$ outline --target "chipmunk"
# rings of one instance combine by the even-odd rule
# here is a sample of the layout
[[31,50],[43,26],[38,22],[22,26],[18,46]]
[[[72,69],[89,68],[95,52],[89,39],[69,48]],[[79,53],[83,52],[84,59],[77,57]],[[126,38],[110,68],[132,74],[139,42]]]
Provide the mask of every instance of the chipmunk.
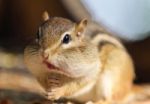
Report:
[[95,104],[101,104],[105,103],[110,104],[127,104],[133,101],[138,97],[143,99],[147,97],[145,93],[141,96],[136,92],[140,92],[141,88],[137,87],[133,87],[133,82],[135,75],[133,62],[130,56],[120,41],[113,37],[106,34],[100,34],[91,39],[86,38],[84,32],[86,28],[87,24],[87,20],[85,19],[81,20],[79,23],[75,23],[67,19],[59,17],[50,17],[46,12],[44,15],[44,22],[39,28],[37,35],[37,39],[25,48],[24,55],[25,65],[26,63],[27,67],[45,89],[48,94],[48,99],[53,100],[57,99],[62,98],[72,99],[77,101],[83,103],[91,104],[91,102]]

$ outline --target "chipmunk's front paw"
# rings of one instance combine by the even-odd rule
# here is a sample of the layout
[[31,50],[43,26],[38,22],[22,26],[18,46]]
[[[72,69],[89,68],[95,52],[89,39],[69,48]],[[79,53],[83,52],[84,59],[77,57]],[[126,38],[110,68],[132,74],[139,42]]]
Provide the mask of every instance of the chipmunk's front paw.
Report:
[[62,97],[63,95],[63,90],[60,88],[52,88],[54,89],[50,89],[47,94],[47,98],[51,100],[56,100]]

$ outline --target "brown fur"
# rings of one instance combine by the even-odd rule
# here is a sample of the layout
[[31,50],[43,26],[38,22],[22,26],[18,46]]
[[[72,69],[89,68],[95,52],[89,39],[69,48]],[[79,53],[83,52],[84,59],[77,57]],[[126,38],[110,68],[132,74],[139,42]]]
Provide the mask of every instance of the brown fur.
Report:
[[[128,55],[125,51],[126,50],[123,50],[115,46],[112,45],[114,44],[105,44],[102,48],[100,53],[100,57],[102,64],[102,70],[105,74],[105,69],[106,71],[111,70],[113,75],[114,73],[116,77],[116,74],[117,74],[117,78],[119,80],[115,83],[114,81],[114,85],[112,89],[113,93],[112,92],[111,99],[114,100],[122,100],[127,93],[130,92],[132,86],[132,82],[134,78],[134,72],[131,58]],[[119,69],[118,69],[118,73],[117,73],[115,73],[117,70],[114,68],[113,70],[113,67],[117,67],[115,66],[120,64],[119,63],[123,66],[118,66],[121,68]],[[114,70],[114,72],[112,71]],[[118,85],[120,86],[117,86]]]
[[[35,75],[41,84],[45,89],[48,93],[48,99],[57,99],[61,97],[64,97],[69,99],[73,99],[84,103],[89,101],[100,102],[95,104],[99,104],[103,102],[104,99],[104,103],[116,103],[114,104],[129,103],[128,95],[133,91],[132,85],[134,78],[134,69],[133,65],[132,60],[123,46],[118,40],[111,36],[105,35],[98,36],[98,38],[94,38],[93,40],[89,40],[84,37],[84,30],[87,24],[87,20],[83,20],[79,23],[74,23],[69,20],[62,18],[58,17],[54,17],[47,20],[40,26],[41,32],[41,38],[39,39],[39,43],[35,42],[27,47],[25,50],[25,62],[30,71]],[[63,44],[62,39],[66,32],[70,35],[72,39],[70,44]],[[53,71],[49,70],[43,62],[43,59],[50,63],[56,66]],[[46,59],[43,57],[46,53]]]

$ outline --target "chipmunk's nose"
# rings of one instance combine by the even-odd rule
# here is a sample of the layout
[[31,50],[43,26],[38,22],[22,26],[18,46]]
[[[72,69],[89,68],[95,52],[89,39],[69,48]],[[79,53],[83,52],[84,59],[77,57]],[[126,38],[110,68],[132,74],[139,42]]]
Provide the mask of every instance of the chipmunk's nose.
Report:
[[57,50],[55,49],[45,49],[47,50],[43,50],[43,58],[48,59],[49,57],[53,57],[57,52]]

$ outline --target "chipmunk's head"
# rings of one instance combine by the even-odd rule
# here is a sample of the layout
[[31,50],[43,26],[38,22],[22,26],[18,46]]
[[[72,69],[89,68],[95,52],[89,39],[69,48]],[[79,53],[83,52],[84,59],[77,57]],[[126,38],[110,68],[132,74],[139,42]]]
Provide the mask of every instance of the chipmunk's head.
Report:
[[87,20],[85,19],[81,20],[80,23],[77,24],[67,19],[60,17],[52,17],[50,18],[47,13],[44,13],[43,19],[44,17],[44,22],[39,28],[37,35],[37,41],[41,47],[45,50],[46,49],[50,49],[55,48],[59,46],[59,48],[70,48],[75,45],[80,43],[84,37],[83,38],[84,34],[83,33],[87,24]]
[[87,43],[85,42],[84,35],[84,31],[86,27],[87,23],[87,20],[85,19],[81,20],[79,23],[75,23],[67,19],[59,17],[49,17],[47,13],[45,13],[44,18],[44,22],[39,28],[37,35],[37,39],[36,43],[40,46],[39,50],[38,50],[42,58],[43,63],[47,68],[41,70],[48,70],[50,71],[63,73],[69,76],[74,77],[81,77],[87,74],[88,71],[89,73],[90,68],[95,66],[95,60],[97,60],[97,55],[95,59],[95,55],[93,51],[97,52],[96,48],[93,47],[89,48],[90,44],[87,48]]

